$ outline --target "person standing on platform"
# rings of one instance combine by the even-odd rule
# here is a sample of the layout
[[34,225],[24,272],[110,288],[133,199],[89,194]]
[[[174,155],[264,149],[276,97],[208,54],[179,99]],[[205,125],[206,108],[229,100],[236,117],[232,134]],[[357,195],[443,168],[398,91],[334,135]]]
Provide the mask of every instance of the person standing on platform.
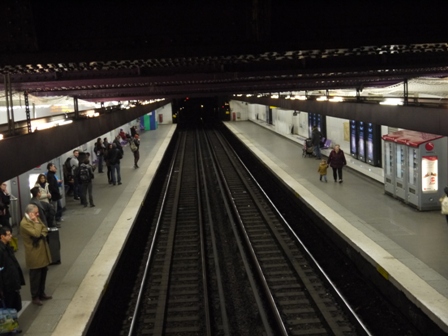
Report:
[[7,184],[4,182],[1,183],[0,192],[0,225],[2,226],[11,227],[10,222],[10,217],[11,217],[9,209],[10,201],[10,196],[11,196],[7,190]]
[[113,144],[112,143],[108,143],[108,144],[106,147],[104,154],[104,160],[106,164],[108,181],[109,184],[112,184],[112,171],[110,161],[110,154],[113,148]]
[[123,129],[120,129],[119,136],[122,140],[126,141],[127,137],[126,134]]
[[79,156],[79,150],[73,150],[73,155],[70,161],[71,173],[73,177],[73,185],[74,199],[79,201],[80,197],[80,187],[79,182],[76,177],[76,172],[78,168],[79,164],[78,158]]
[[327,171],[328,165],[326,161],[327,160],[322,160],[320,164],[319,163],[318,171],[320,174],[320,181],[324,180],[327,184]]
[[133,128],[132,126],[130,130],[131,132],[131,137],[134,138],[137,133],[138,136],[137,126],[133,126]]
[[90,207],[96,207],[93,201],[92,186],[92,179],[94,178],[93,169],[88,158],[85,158],[84,162],[80,164],[79,171],[79,179],[81,183],[81,203],[86,207],[88,206],[87,199],[87,191],[89,195],[89,199]]
[[140,156],[139,152],[140,142],[139,135],[137,134],[135,134],[133,138],[129,141],[132,141],[130,148],[133,153],[134,157],[134,168],[139,168],[138,163]]
[[51,262],[51,256],[49,246],[46,238],[48,234],[48,229],[39,218],[38,213],[38,208],[32,204],[28,204],[25,209],[25,215],[20,224],[20,234],[23,241],[25,252],[25,260],[26,264],[29,269],[30,287],[32,299],[32,303],[39,306],[43,305],[42,300],[48,300],[53,298],[45,294],[45,289],[48,266]]
[[25,282],[22,270],[16,258],[13,250],[9,244],[12,238],[12,231],[7,227],[2,227],[0,230],[0,271],[0,296],[3,301],[6,308],[14,308],[19,312],[22,308],[22,301],[20,293],[21,286],[25,285]]
[[96,143],[95,146],[95,151],[98,161],[98,173],[103,173],[103,166],[104,152],[105,148],[101,139],[102,138],[98,138]]
[[62,197],[60,193],[59,184],[56,175],[57,167],[51,162],[47,164],[47,179],[51,196],[51,204],[54,208],[56,214],[57,211],[57,204],[58,202]]
[[322,135],[320,131],[318,130],[317,126],[313,126],[312,131],[311,140],[314,147],[314,151],[316,158],[317,159],[321,160],[320,142],[321,142]]
[[[55,174],[55,177],[58,183],[58,185],[61,197],[56,203],[57,203],[57,207],[55,217],[56,222],[60,222],[64,221],[62,214],[63,211],[61,199],[62,199],[62,194],[61,192],[63,187],[62,183],[63,181],[59,178],[57,174]],[[55,225],[58,227],[60,227],[60,225]]]
[[346,165],[346,161],[344,153],[340,148],[340,144],[336,144],[330,154],[327,161],[327,162],[331,168],[332,166],[334,180],[335,182],[339,181],[339,184],[343,182],[342,168]]
[[41,193],[40,201],[50,203],[51,199],[51,194],[49,190],[49,183],[47,182],[47,178],[45,174],[39,174],[37,180],[35,184],[35,187],[39,187],[40,189],[40,195]]
[[[115,144],[117,149],[121,152],[121,156],[125,155],[124,154],[123,147],[122,147],[120,139],[121,139],[120,135],[117,135],[114,141],[113,140],[113,144]],[[123,139],[126,140],[126,139],[127,138]]]
[[112,185],[116,185],[116,184],[120,185],[122,184],[121,180],[120,167],[120,161],[122,157],[121,151],[117,148],[115,142],[112,145],[112,149],[109,150],[108,156],[111,169],[111,173]]

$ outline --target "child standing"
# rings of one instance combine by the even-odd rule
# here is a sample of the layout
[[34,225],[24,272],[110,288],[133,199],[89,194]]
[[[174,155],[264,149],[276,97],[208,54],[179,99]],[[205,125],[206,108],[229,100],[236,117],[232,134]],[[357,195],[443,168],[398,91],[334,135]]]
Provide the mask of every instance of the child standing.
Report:
[[320,181],[322,181],[322,177],[324,181],[327,182],[327,171],[328,165],[326,161],[327,160],[322,160],[319,165],[318,170],[318,171],[320,174]]

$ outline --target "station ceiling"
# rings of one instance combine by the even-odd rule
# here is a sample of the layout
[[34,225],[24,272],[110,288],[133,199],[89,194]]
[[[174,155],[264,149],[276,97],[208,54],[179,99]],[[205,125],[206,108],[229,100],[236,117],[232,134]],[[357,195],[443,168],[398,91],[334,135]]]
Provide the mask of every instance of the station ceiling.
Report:
[[[349,2],[328,4],[320,0],[307,5],[303,1],[268,0],[238,1],[234,0],[172,1],[76,1],[63,6],[58,1],[14,1],[10,0],[0,14],[0,73],[10,78],[12,91],[26,91],[37,96],[70,96],[94,102],[136,100],[163,98],[224,96],[239,93],[275,92],[347,88],[382,87],[418,77],[445,77],[448,72],[448,26],[444,22],[448,4],[441,1],[436,7],[409,6],[409,2],[399,1],[387,5]],[[5,83],[1,82],[0,89],[3,93]]]

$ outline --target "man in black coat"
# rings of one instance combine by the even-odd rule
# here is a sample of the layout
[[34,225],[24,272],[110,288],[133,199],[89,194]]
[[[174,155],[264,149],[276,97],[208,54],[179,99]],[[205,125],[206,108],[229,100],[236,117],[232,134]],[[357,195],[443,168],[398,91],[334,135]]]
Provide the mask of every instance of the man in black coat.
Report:
[[121,180],[120,167],[120,161],[122,158],[122,154],[120,150],[116,146],[115,141],[112,145],[112,147],[108,152],[108,158],[110,166],[111,172],[111,176],[112,184],[115,185],[118,183],[118,186],[122,184]]
[[51,203],[56,213],[57,211],[57,203],[62,197],[60,193],[58,180],[55,176],[57,170],[56,166],[52,163],[50,161],[47,166],[47,181],[49,184],[49,189],[51,196]]
[[20,292],[21,286],[25,285],[23,273],[11,247],[9,245],[9,241],[11,240],[12,236],[11,230],[7,227],[1,227],[0,230],[0,295],[2,298],[6,307],[15,309],[19,312],[22,308],[22,302]]

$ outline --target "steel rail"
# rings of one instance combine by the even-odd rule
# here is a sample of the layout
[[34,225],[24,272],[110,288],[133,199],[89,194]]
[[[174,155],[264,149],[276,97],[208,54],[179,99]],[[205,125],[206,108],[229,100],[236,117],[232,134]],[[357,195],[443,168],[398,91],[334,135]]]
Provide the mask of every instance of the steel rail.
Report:
[[167,251],[165,257],[164,270],[162,273],[161,284],[167,285],[159,296],[156,312],[155,322],[153,330],[155,335],[163,335],[164,331],[163,329],[165,324],[166,308],[168,299],[169,289],[168,291],[171,270],[174,246],[175,234],[177,226],[178,208],[180,197],[180,193],[182,186],[182,176],[185,153],[187,132],[183,132],[183,139],[181,142],[182,148],[180,152],[180,166],[177,172],[178,174],[177,184],[175,186],[175,193],[172,208],[176,211],[172,211],[170,221],[170,230],[168,234]]
[[149,253],[146,262],[142,280],[141,279],[140,287],[137,298],[134,311],[132,318],[131,324],[129,328],[128,336],[133,336],[136,326],[137,317],[140,311],[144,289],[148,275],[149,267],[152,261],[159,230],[164,209],[166,205],[167,198],[170,185],[172,178],[176,160],[179,150],[180,145],[177,143],[175,151],[176,155],[173,155],[170,165],[166,186],[164,191],[161,205],[156,224],[153,237],[151,243]]
[[[272,294],[257,256],[243,222],[239,214],[239,211],[232,196],[232,193],[227,183],[227,179],[221,169],[221,178],[226,188],[227,194],[233,205],[233,210],[236,215],[238,224],[250,255],[252,262],[256,265],[255,269],[260,283],[274,318],[277,327],[281,335],[288,335],[287,329],[284,323],[279,310]],[[222,135],[218,133],[214,130],[218,140],[221,144],[240,179],[248,192],[252,193],[247,183],[235,165],[227,149],[229,143],[223,144]],[[266,217],[264,217],[265,221]]]
[[[226,308],[226,302],[223,283],[222,282],[222,278],[220,265],[221,265],[218,255],[218,249],[216,239],[215,227],[212,215],[212,208],[210,202],[209,193],[209,189],[205,174],[202,175],[204,188],[205,200],[207,209],[209,226],[211,234],[211,238],[213,253],[214,258],[215,270],[217,281],[221,315],[223,329],[224,335],[230,336],[230,328],[228,316]],[[209,142],[205,142],[208,151],[211,153],[211,150]],[[203,165],[203,161],[201,161],[200,166],[202,171],[206,171]],[[202,157],[202,148],[203,147],[199,146],[199,150]],[[203,131],[203,136],[205,140],[206,138],[205,131]]]
[[316,268],[325,279],[339,299],[339,301],[343,303],[346,311],[350,312],[351,315],[362,333],[369,336],[373,335],[368,329],[366,325],[362,321],[355,311],[337,288],[330,278],[326,273],[300,238],[296,234],[293,229],[281,213],[250,171],[244,163],[238,154],[237,154],[230,145],[235,156],[240,162],[251,178],[253,182],[257,185],[266,198],[283,222],[293,236],[312,262]]
[[[218,163],[219,162],[216,151],[212,149],[212,153],[214,158],[214,166],[217,176],[219,176],[218,183],[223,194],[224,203],[229,214],[229,219],[231,222],[231,226],[235,236],[238,247],[240,251],[251,286],[258,306],[261,319],[268,334],[287,336],[288,334],[272,296],[260,266],[252,248],[246,249],[242,242],[239,238],[240,236],[236,228],[241,226],[242,221],[239,216],[223,171]],[[245,250],[249,251],[249,257],[252,263],[256,265],[254,268],[257,276],[258,282],[260,284],[271,310],[270,313],[273,313],[274,319],[279,333],[277,333],[272,330],[271,323],[272,315],[267,314],[267,313],[259,293],[257,291],[257,283],[251,269],[251,265],[245,256]],[[242,237],[247,248],[248,239],[247,234],[243,234]],[[237,221],[233,220],[234,216]]]
[[[209,299],[208,289],[207,270],[206,249],[204,221],[203,222],[202,209],[203,205],[202,204],[201,190],[200,179],[200,172],[198,168],[201,168],[202,176],[204,175],[204,167],[202,153],[199,144],[199,135],[196,129],[196,139],[194,151],[195,159],[195,167],[196,179],[197,191],[198,211],[200,239],[201,261],[202,270],[203,292],[204,311],[205,317],[205,323],[206,335],[212,336],[211,321]],[[206,183],[204,177],[204,183]],[[211,210],[208,208],[209,212]]]

